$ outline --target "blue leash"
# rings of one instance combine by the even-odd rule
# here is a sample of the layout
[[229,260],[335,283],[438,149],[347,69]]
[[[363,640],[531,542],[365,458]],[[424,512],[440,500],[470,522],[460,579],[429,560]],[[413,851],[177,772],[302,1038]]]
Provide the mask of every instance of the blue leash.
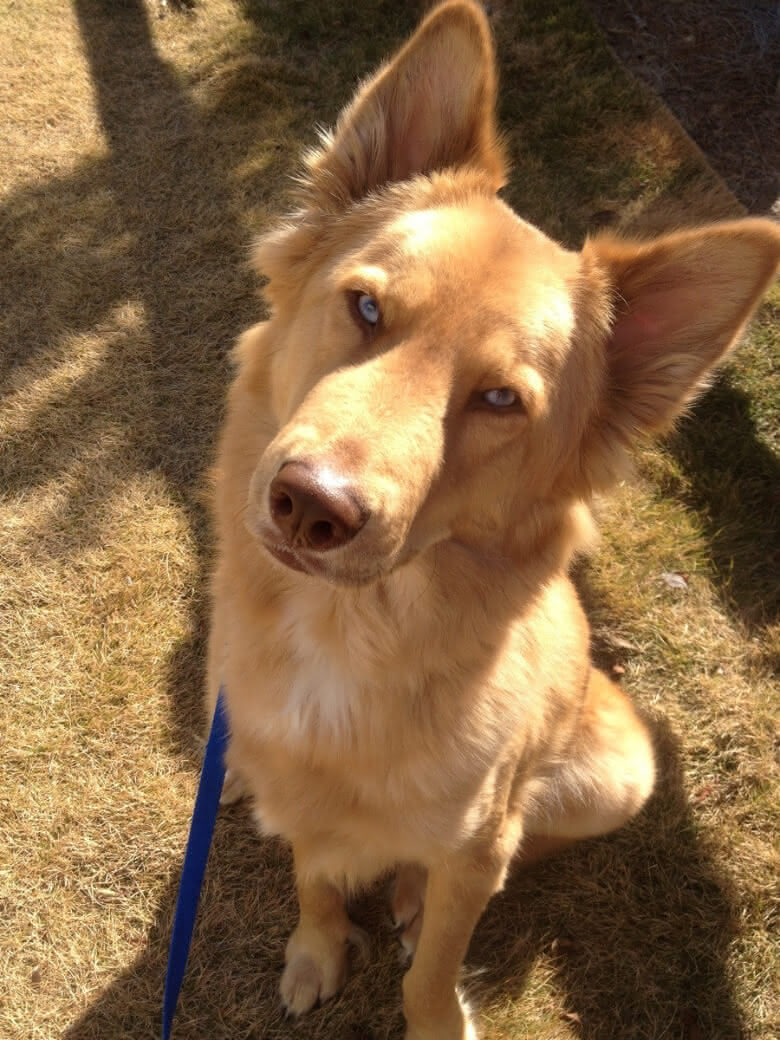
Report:
[[227,721],[224,709],[223,688],[220,688],[204,758],[183,865],[174,919],[164,991],[162,1026],[162,1040],[169,1040],[173,1018],[186,966],[204,873],[208,857],[225,774],[224,753],[227,741]]

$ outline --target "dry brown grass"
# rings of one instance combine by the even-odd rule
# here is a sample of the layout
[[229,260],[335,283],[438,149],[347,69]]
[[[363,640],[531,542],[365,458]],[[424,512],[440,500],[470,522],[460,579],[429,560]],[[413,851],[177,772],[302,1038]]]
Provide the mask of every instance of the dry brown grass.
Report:
[[[0,1036],[15,1040],[136,1040],[157,1035],[169,925],[198,768],[207,532],[200,496],[227,378],[226,351],[259,310],[245,259],[251,234],[284,205],[288,174],[315,121],[331,121],[356,80],[417,20],[418,4],[208,0],[190,14],[160,17],[157,3],[74,0],[72,7],[30,0],[0,11],[0,87],[7,144],[0,155],[3,337],[0,358],[0,606],[3,749],[0,778]],[[469,960],[487,1038],[767,1039],[778,1032],[777,953],[773,944],[777,772],[773,751],[777,703],[778,619],[777,292],[747,345],[718,385],[669,443],[639,452],[637,479],[603,507],[604,546],[580,572],[602,664],[624,670],[625,681],[654,721],[663,767],[659,789],[647,811],[626,830],[514,878],[478,928]],[[516,162],[509,199],[548,231],[574,244],[589,226],[610,222],[641,228],[735,212],[735,203],[676,127],[616,68],[577,2],[505,1],[493,4],[503,71],[502,117]],[[294,1026],[283,1022],[274,991],[293,910],[287,851],[254,835],[244,808],[219,819],[176,1036],[385,1040],[400,1036],[399,966],[378,893],[366,895],[355,914],[375,932],[370,968],[354,975],[341,999]],[[669,590],[659,578],[665,570],[688,574],[688,591]]]

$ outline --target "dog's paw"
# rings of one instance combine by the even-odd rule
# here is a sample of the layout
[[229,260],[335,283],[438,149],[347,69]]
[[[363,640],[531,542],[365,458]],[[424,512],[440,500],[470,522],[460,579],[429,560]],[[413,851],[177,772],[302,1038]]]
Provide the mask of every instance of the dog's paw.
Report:
[[398,868],[392,892],[391,907],[395,927],[400,933],[400,942],[403,949],[402,960],[413,958],[422,928],[424,908],[424,898],[427,875],[424,869],[415,865],[404,865]]
[[345,983],[347,971],[347,945],[345,941],[333,940],[325,934],[310,932],[304,936],[298,928],[293,934],[288,943],[286,954],[286,965],[280,981],[280,995],[286,1010],[296,1016],[304,1014],[320,1002],[324,1002],[337,994]]
[[333,996],[340,990],[344,980],[343,967],[318,964],[312,956],[304,953],[298,953],[290,959],[284,970],[280,985],[280,990],[282,1001],[287,1011],[296,1016],[306,1013],[320,1001],[324,1001]]

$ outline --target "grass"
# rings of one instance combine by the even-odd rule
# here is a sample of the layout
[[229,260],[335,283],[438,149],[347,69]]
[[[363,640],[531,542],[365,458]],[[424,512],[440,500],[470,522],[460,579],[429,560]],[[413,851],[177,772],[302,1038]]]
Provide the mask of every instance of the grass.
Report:
[[[213,0],[177,14],[154,3],[75,0],[71,7],[32,0],[0,11],[0,88],[8,145],[0,156],[3,338],[0,354],[0,606],[3,750],[0,773],[0,1035],[11,1040],[135,1040],[156,1035],[169,928],[199,762],[205,585],[210,549],[202,489],[221,413],[230,344],[261,310],[246,260],[251,237],[284,208],[297,155],[317,122],[331,122],[356,82],[418,19],[417,4]],[[780,1024],[775,978],[777,767],[773,757],[780,639],[778,600],[778,292],[774,292],[732,365],[672,438],[637,452],[637,476],[602,506],[603,548],[578,572],[600,663],[619,674],[653,722],[662,764],[660,786],[646,812],[623,832],[514,877],[479,926],[469,957],[470,982],[489,1040],[583,1037],[587,1040],[769,1040]],[[528,217],[572,245],[603,224],[641,231],[739,212],[735,202],[669,116],[620,71],[579,3],[506,0],[492,4],[502,68],[502,116],[515,166],[506,196]],[[355,914],[375,935],[369,970],[355,971],[342,998],[295,1026],[283,1022],[274,991],[294,910],[287,850],[255,836],[244,808],[220,817],[177,1027],[177,1037],[387,1040],[401,1036],[399,966],[379,892],[366,894]],[[659,577],[672,570],[688,576],[687,590],[669,589]]]

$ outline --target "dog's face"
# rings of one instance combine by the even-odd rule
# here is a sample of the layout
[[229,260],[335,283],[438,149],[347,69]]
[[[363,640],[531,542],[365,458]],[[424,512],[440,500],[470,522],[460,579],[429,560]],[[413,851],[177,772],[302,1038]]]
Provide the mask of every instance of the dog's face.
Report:
[[[272,398],[280,431],[259,462],[252,484],[255,526],[264,543],[294,549],[302,565],[337,581],[369,582],[436,542],[452,537],[491,551],[506,552],[513,516],[519,523],[533,501],[549,493],[592,411],[604,375],[596,353],[571,383],[570,375],[581,262],[521,220],[477,182],[465,198],[453,201],[450,182],[419,187],[420,205],[401,210],[392,191],[381,203],[357,208],[345,233],[334,228],[324,263],[320,253],[300,281],[296,303],[277,314],[284,346],[272,358]],[[309,516],[297,516],[298,500],[309,498]]]
[[493,120],[495,79],[490,39],[470,6],[457,3],[437,10],[396,58],[359,92],[320,152],[311,155],[304,210],[259,246],[258,263],[268,276],[275,332],[269,365],[272,408],[279,431],[258,461],[249,490],[248,524],[269,552],[286,565],[342,584],[373,582],[441,540],[455,539],[473,550],[512,558],[524,546],[541,508],[560,507],[610,482],[622,447],[636,431],[660,429],[679,412],[705,371],[728,347],[777,262],[778,237],[757,222],[679,235],[642,245],[596,239],[579,254],[565,250],[518,217],[495,196],[503,178],[503,162]]

